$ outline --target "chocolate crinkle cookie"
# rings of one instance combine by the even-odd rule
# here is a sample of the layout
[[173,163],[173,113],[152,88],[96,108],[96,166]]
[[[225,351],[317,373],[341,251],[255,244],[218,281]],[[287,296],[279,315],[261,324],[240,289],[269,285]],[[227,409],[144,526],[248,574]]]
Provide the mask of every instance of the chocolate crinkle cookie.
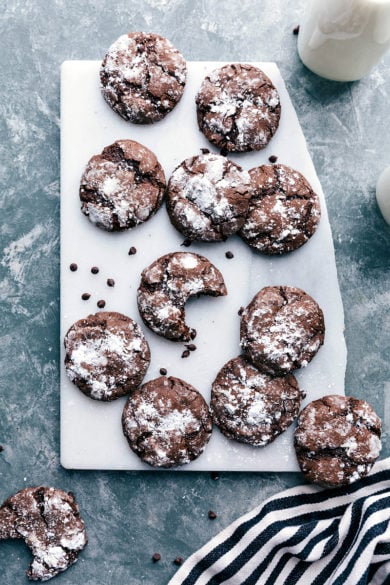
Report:
[[300,413],[294,439],[296,455],[301,469],[308,481],[330,487],[335,487],[349,484],[367,475],[378,457],[381,449],[381,420],[370,405],[366,401],[350,397],[335,395],[328,395],[307,405]]
[[135,391],[129,398],[124,408],[122,418],[123,431],[128,441],[130,448],[140,457],[142,461],[152,466],[168,468],[185,464],[195,459],[203,452],[212,432],[212,422],[207,404],[202,396],[193,386],[178,378],[162,376],[146,383]]
[[184,160],[174,171],[169,180],[166,199],[168,214],[173,225],[190,240],[213,241],[222,241],[239,230],[243,226],[248,209],[248,205],[251,194],[251,184],[249,173],[243,170],[240,166],[221,155],[210,153],[206,153]]
[[301,289],[287,286],[270,286],[260,290],[245,309],[241,316],[240,335],[240,342],[243,351],[248,360],[260,370],[273,375],[284,375],[307,365],[313,358],[324,341],[325,329],[323,313],[316,301]]
[[215,70],[205,78],[196,97],[197,115],[199,128],[211,143],[228,152],[238,152],[257,151],[265,148],[278,128],[281,111],[279,94],[271,81],[262,70],[252,64],[228,64]]
[[65,351],[65,366],[68,377],[82,392],[92,399],[104,401],[111,401],[128,394],[141,384],[150,363],[150,352],[148,344],[141,329],[137,323],[125,315],[115,312],[99,312],[78,321],[72,325],[66,334],[64,339]]
[[261,372],[241,356],[231,360],[225,364],[218,374],[212,386],[211,401],[210,405],[213,421],[227,438],[257,446],[264,446],[273,441],[276,437],[287,429],[298,415],[303,392],[299,388],[297,381],[293,375],[275,377]]
[[133,123],[146,124],[156,122],[165,117],[175,106],[181,98],[185,87],[187,69],[185,59],[169,40],[157,34],[141,32],[133,32],[119,37],[110,47],[102,63],[100,71],[101,89],[104,98],[111,108],[123,118]]
[[76,562],[80,551],[87,545],[87,538],[84,523],[80,516],[79,508],[72,493],[49,487],[40,487],[25,488],[9,498],[0,507],[0,539],[23,539],[33,554],[33,559],[27,572],[27,577],[31,580],[47,581]]
[[321,214],[319,199],[306,179],[301,173],[285,165],[279,164],[275,165],[264,165],[254,168],[249,171],[252,183],[253,191],[245,222],[240,232],[241,236],[246,243],[255,250],[268,255],[283,254],[292,251],[304,245],[314,233],[319,223]]
[[89,161],[81,177],[79,193],[81,204],[81,210],[93,224],[108,231],[120,231],[132,228],[148,220],[160,208],[163,198],[166,185],[164,172],[154,153],[140,143],[130,140],[119,140],[104,148],[101,154],[93,156]]
[[178,341],[190,341],[193,330],[185,323],[185,304],[188,298],[195,295],[203,294],[213,296],[225,296],[227,292],[223,277],[219,270],[206,258],[197,254],[186,252],[178,252],[165,255],[159,258],[142,272],[140,285],[138,289],[138,306],[141,317],[146,325],[157,334],[171,340]]

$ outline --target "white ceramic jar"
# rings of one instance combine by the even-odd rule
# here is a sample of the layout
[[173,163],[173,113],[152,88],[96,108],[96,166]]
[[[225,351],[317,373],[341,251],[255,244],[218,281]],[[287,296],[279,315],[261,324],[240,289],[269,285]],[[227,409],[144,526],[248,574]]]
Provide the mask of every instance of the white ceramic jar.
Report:
[[300,25],[298,40],[298,52],[303,63],[314,72],[323,77],[339,81],[353,81],[361,78],[370,72],[390,46],[390,0],[307,0],[304,17]]
[[376,187],[376,197],[379,208],[382,214],[385,221],[390,225],[390,166],[387,166],[381,174],[378,179]]

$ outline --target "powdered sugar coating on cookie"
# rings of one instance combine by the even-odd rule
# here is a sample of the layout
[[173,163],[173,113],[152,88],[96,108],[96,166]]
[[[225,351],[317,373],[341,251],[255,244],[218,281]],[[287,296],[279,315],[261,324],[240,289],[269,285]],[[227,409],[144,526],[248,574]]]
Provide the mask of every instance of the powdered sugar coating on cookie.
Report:
[[350,484],[367,474],[380,454],[381,446],[381,420],[370,405],[365,401],[350,397],[335,395],[329,395],[312,402],[303,409],[299,416],[294,438],[295,449],[300,467],[308,480],[321,485],[333,487]]
[[144,323],[153,331],[159,335],[175,341],[189,341],[191,337],[191,330],[185,322],[185,304],[189,297],[199,294],[215,296],[225,296],[227,292],[223,277],[219,270],[206,258],[200,255],[187,252],[175,252],[159,258],[148,267],[143,270],[137,298],[139,311]]
[[102,95],[113,110],[126,120],[136,123],[144,124],[158,121],[171,111],[181,98],[184,90],[186,79],[186,62],[180,53],[170,41],[158,34],[139,32],[133,32],[119,37],[110,47],[102,63],[100,74]]
[[296,369],[306,366],[313,358],[324,341],[325,327],[323,313],[315,300],[299,288],[283,286],[278,286],[262,288],[255,296],[242,313],[240,331],[240,341],[242,349],[245,355],[256,367],[265,372],[284,375]]
[[225,364],[218,374],[212,386],[211,401],[210,406],[214,423],[218,426],[222,433],[229,438],[256,446],[264,446],[271,442],[280,434],[286,430],[298,415],[302,395],[295,377],[291,375],[275,377],[261,372],[241,356],[231,360]]
[[241,236],[246,243],[258,252],[272,255],[290,252],[302,246],[315,232],[320,220],[321,213],[319,199],[306,179],[301,173],[285,165],[279,164],[275,165],[264,165],[254,168],[249,171],[252,183],[253,190],[245,222],[240,232]]
[[148,368],[150,360],[150,349],[139,325],[127,316],[114,312],[100,312],[78,321],[71,326],[64,339],[65,349],[65,366],[68,377],[84,394],[96,400],[111,401],[132,391],[142,382]]
[[251,182],[248,172],[243,170],[240,166],[221,155],[210,153],[205,153],[185,160],[174,170],[168,182],[167,197],[167,208],[172,224],[190,240],[213,241],[220,241],[237,232],[244,223],[251,194]]
[[78,555],[88,542],[83,520],[81,519],[79,509],[72,494],[52,487],[27,487],[8,499],[0,506],[0,539],[15,538],[22,538],[33,553],[33,559],[27,572],[28,579],[46,581],[61,572],[77,561]]
[[108,231],[120,231],[132,228],[148,220],[161,206],[166,185],[164,172],[154,153],[140,143],[130,140],[119,140],[104,148],[101,154],[93,156],[89,161],[81,177],[79,194],[81,202],[81,210],[93,224]]
[[162,376],[146,383],[130,396],[125,406],[122,417],[123,431],[131,448],[145,463],[157,467],[171,467],[186,464],[198,457],[203,451],[211,435],[212,429],[212,423],[208,407],[202,395],[191,385],[177,378]]
[[269,78],[258,67],[248,64],[233,63],[215,70],[205,78],[196,97],[198,125],[208,140],[220,148],[229,152],[244,152],[264,149],[278,128],[281,110],[279,94]]

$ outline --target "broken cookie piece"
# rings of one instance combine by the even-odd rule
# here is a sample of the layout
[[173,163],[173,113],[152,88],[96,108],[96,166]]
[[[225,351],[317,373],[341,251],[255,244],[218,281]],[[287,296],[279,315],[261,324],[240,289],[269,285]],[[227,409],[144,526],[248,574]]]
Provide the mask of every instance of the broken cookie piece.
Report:
[[47,581],[66,569],[77,561],[78,555],[87,543],[87,538],[84,523],[80,515],[78,506],[72,494],[56,488],[40,486],[25,488],[9,498],[0,506],[0,539],[11,539],[22,538],[33,553],[33,559],[27,572],[27,577],[31,580]]

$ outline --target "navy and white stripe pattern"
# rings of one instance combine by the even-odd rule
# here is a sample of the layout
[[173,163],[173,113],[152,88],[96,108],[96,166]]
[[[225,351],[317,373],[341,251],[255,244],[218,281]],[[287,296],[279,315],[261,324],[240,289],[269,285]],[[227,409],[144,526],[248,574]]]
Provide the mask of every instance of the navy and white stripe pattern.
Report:
[[390,458],[376,463],[371,474],[348,487],[325,490],[317,486],[303,486],[290,489],[274,496],[246,515],[240,518],[220,533],[187,560],[170,581],[169,585],[379,585],[390,584]]

